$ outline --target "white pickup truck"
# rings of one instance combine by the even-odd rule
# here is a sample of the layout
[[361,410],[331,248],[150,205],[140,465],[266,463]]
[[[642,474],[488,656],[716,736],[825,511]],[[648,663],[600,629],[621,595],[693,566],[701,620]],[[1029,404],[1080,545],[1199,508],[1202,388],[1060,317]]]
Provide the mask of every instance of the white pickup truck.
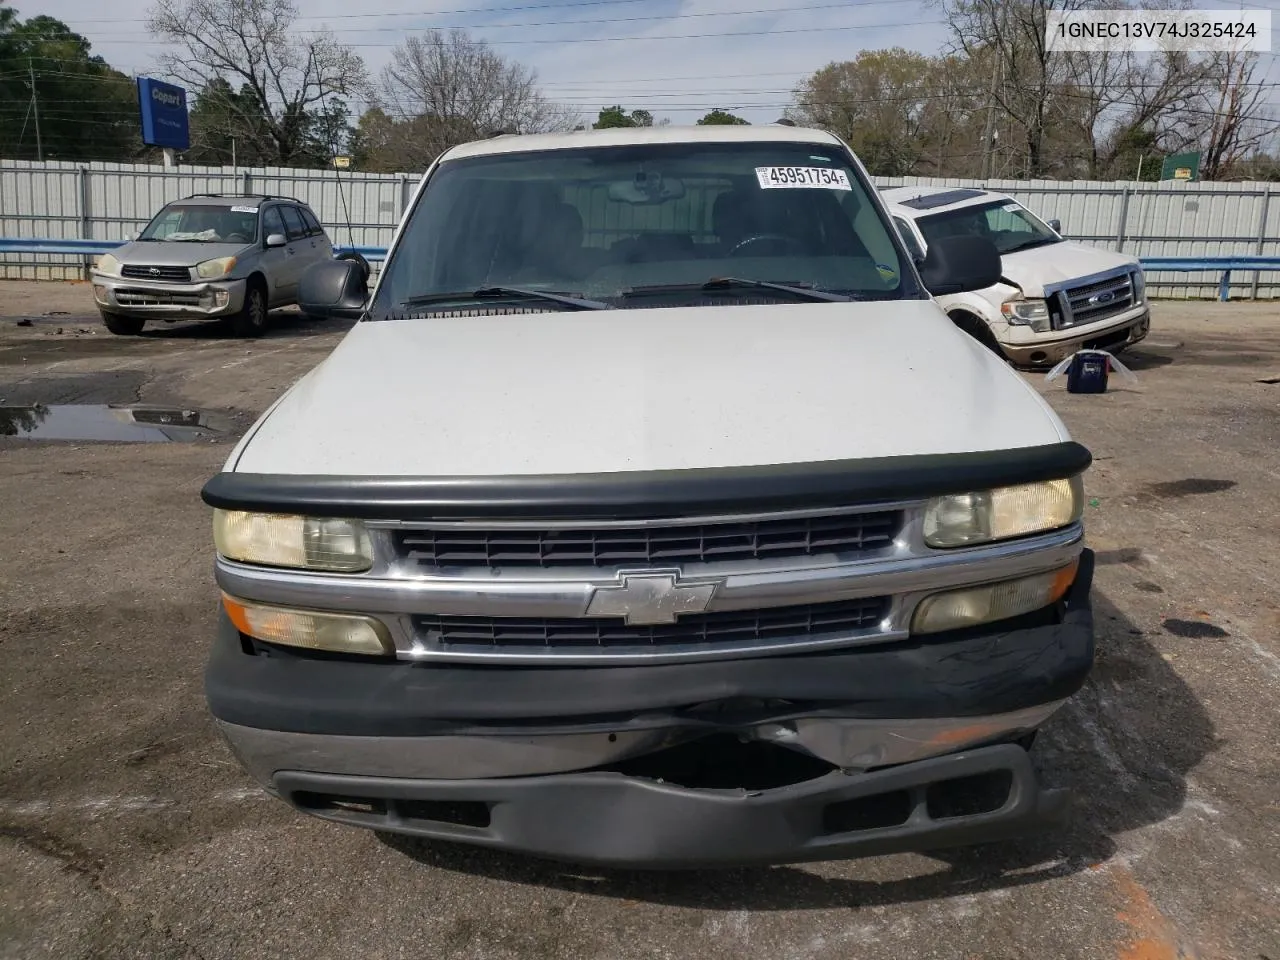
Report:
[[1151,325],[1143,270],[1137,258],[1063,239],[1056,222],[1045,223],[1010,196],[980,189],[908,186],[881,190],[903,240],[916,258],[926,257],[930,244],[943,237],[982,237],[994,243],[1002,258],[1001,281],[984,289],[937,297],[939,304],[960,328],[1017,366],[1047,367],[1083,348],[1118,351],[1145,338]]
[[202,492],[213,513],[222,612],[205,679],[209,707],[241,762],[270,791],[302,811],[346,824],[616,866],[676,867],[825,859],[991,841],[1046,828],[1064,814],[1065,793],[1040,785],[1028,752],[1033,733],[1083,684],[1093,664],[1092,555],[1082,541],[1083,476],[1092,458],[1020,374],[954,327],[932,297],[992,286],[1001,270],[995,247],[979,239],[939,239],[913,263],[857,158],[831,134],[782,126],[704,126],[498,137],[451,148],[425,174],[373,290],[359,264],[327,260],[303,275],[300,300],[305,313],[357,320],[342,342],[261,417]]

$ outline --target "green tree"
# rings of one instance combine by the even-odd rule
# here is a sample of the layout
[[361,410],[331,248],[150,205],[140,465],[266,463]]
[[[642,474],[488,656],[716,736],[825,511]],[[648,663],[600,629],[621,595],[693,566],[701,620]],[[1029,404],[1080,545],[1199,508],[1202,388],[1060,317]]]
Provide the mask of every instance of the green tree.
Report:
[[592,126],[596,129],[643,127],[650,127],[654,125],[654,119],[650,111],[639,109],[628,113],[619,104],[600,109],[597,121]]
[[[872,175],[897,176],[913,173],[925,152],[925,143],[935,136],[928,123],[945,121],[947,113],[931,109],[942,88],[941,61],[915,52],[897,49],[861,51],[853,60],[828,64],[798,85],[787,113],[794,122],[831,131],[851,145]],[[953,113],[961,106],[952,104]]]
[[719,108],[715,108],[697,121],[697,125],[749,125],[747,120],[725,111]]
[[93,160],[98,159],[127,160],[136,156],[141,147],[135,83],[128,77],[110,67],[100,56],[92,55],[89,41],[52,16],[37,16],[22,22],[16,9],[0,6],[0,156],[29,159]]

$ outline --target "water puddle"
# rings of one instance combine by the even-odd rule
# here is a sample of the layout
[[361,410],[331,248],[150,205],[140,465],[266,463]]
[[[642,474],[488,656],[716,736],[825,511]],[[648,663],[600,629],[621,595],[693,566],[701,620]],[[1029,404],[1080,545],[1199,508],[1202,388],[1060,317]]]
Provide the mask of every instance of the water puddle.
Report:
[[216,436],[220,431],[209,424],[209,418],[202,411],[155,407],[96,404],[37,404],[24,406],[0,406],[0,436],[42,440],[125,442],[188,442]]

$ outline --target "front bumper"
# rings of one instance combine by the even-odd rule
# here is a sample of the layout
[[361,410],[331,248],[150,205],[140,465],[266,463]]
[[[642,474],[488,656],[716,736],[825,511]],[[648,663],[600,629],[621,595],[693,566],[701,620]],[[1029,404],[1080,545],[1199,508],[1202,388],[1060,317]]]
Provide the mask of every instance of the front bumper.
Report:
[[[675,867],[849,857],[1002,839],[1036,829],[1060,817],[1066,797],[1039,788],[1026,751],[1012,742],[1036,728],[1082,685],[1093,663],[1092,554],[1087,550],[1058,622],[1008,624],[892,644],[797,656],[652,666],[518,667],[371,662],[246,653],[239,635],[224,617],[205,677],[210,708],[240,761],[268,790],[308,813],[357,826],[462,841],[569,860],[622,866]],[[664,775],[664,758],[719,736],[809,764],[804,774],[775,784],[679,785],[679,774]],[[991,800],[983,806],[961,798],[975,793]]]
[[245,279],[206,281],[195,283],[169,283],[108,276],[94,273],[92,279],[95,301],[100,309],[109,313],[134,317],[178,320],[232,315],[242,310],[247,284]]
[[1050,331],[1043,340],[1022,341],[1014,343],[1001,341],[1000,346],[1007,359],[1016,365],[1038,367],[1050,366],[1083,349],[1118,350],[1143,340],[1148,334],[1150,326],[1150,307],[1144,307],[1141,311],[1130,315],[1122,315],[1110,322],[1097,324],[1090,329],[1070,331],[1066,337],[1056,338],[1060,331]]

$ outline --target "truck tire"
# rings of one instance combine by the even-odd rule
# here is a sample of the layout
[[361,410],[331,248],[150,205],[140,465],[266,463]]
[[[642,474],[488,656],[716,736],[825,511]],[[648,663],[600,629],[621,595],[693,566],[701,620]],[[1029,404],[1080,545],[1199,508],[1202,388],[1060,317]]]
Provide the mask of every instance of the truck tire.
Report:
[[231,327],[236,336],[244,338],[255,338],[261,336],[267,327],[268,308],[265,287],[259,282],[251,280],[246,289],[244,303],[240,312],[231,317]]
[[100,311],[102,320],[107,329],[115,335],[124,336],[135,336],[142,332],[146,319],[118,315],[104,311]]
[[973,314],[963,311],[954,311],[948,315],[958,327],[1001,358],[1006,359],[1001,348],[985,322]]

